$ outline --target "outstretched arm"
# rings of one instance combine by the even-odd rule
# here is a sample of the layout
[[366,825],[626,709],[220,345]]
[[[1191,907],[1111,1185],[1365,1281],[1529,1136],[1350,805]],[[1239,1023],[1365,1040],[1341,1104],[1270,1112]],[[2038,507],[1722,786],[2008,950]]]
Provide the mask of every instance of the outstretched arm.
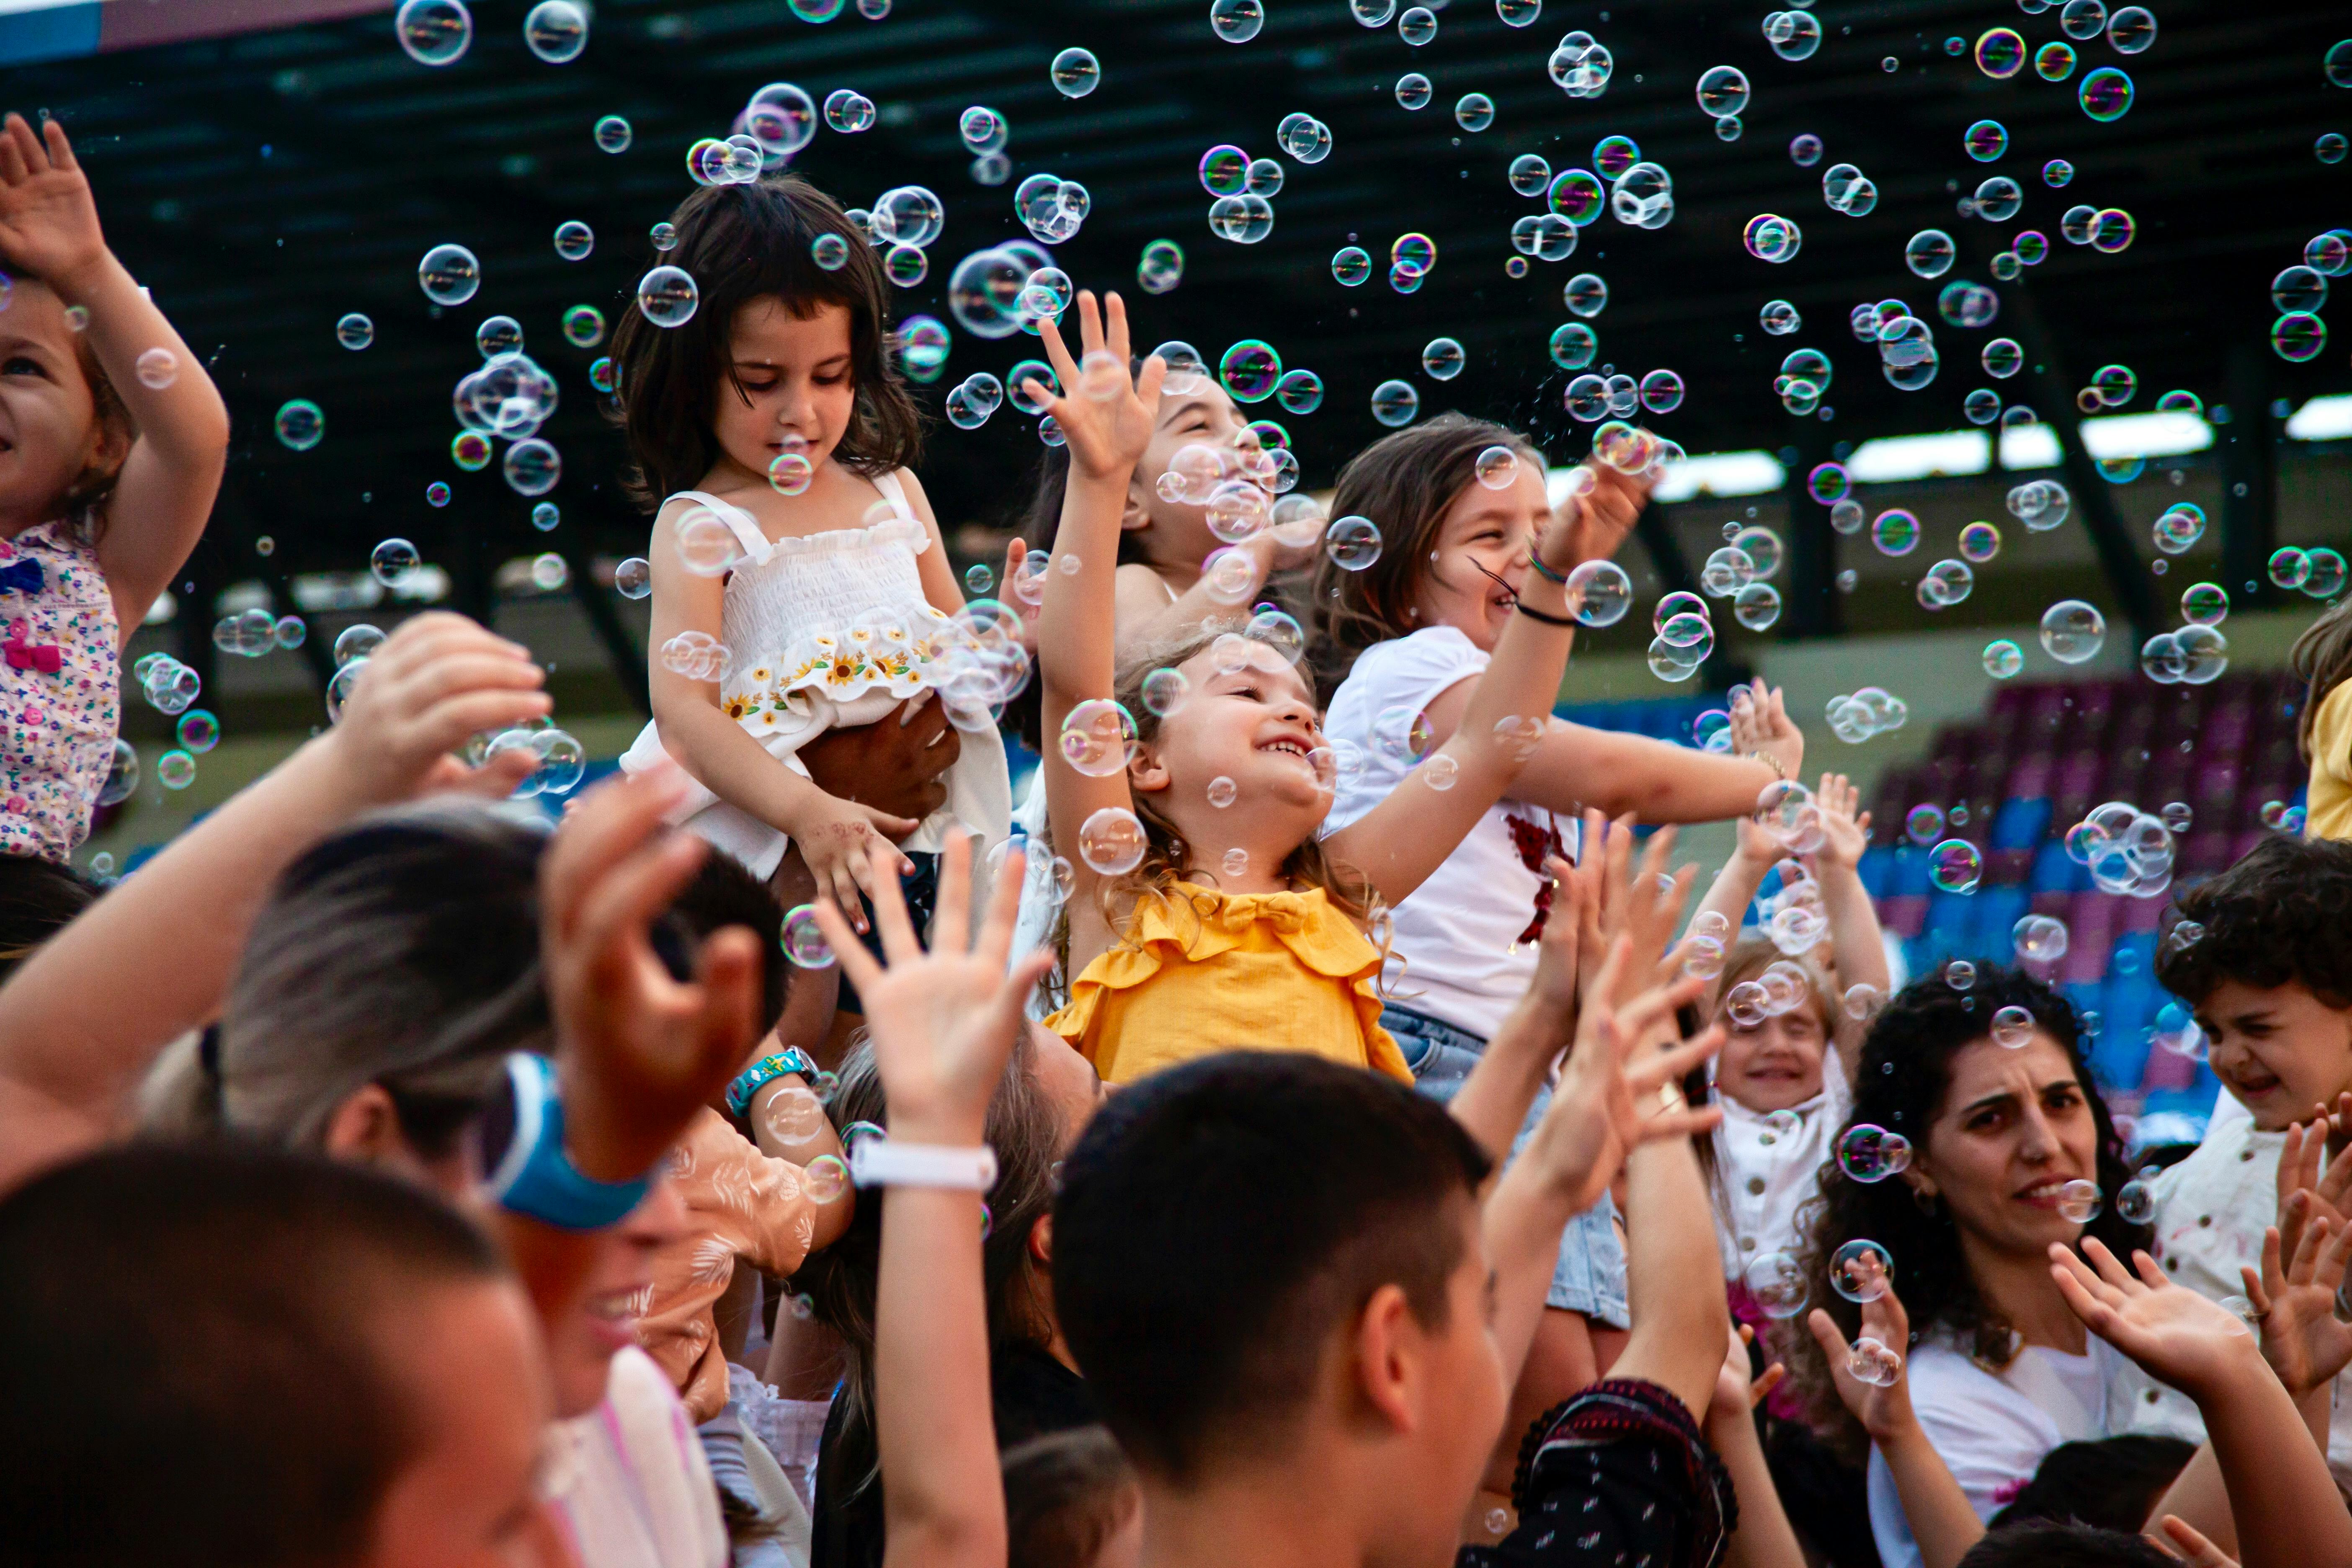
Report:
[[[1454,734],[1374,808],[1326,840],[1339,858],[1360,869],[1388,903],[1401,902],[1447,858],[1486,811],[1512,787],[1529,753],[1497,726],[1547,721],[1569,656],[1574,604],[1565,585],[1529,568],[1516,594],[1522,613],[1513,614],[1466,700]],[[1636,514],[1647,493],[1647,482],[1602,466],[1590,492],[1578,499],[1579,514]],[[1572,561],[1572,521],[1557,515],[1532,547],[1543,564],[1563,576]],[[1451,784],[1432,788],[1431,766],[1447,758],[1454,771]]]
[[[981,1194],[924,1185],[896,1185],[883,1198],[876,1338],[877,1426],[884,1489],[887,1568],[1003,1568],[1008,1546],[993,1423],[982,1256],[983,1212]],[[1007,965],[1022,878],[1022,850],[1012,850],[971,951],[961,949],[968,921],[971,841],[958,835],[942,850],[936,948],[927,954],[919,946],[892,879],[875,906],[887,963],[876,963],[831,910],[819,905],[818,920],[863,1000],[887,1101],[889,1137],[898,1143],[969,1149],[981,1146],[988,1103],[1011,1056],[1025,998],[1052,961],[1043,951]]]
[[[1825,1354],[1841,1401],[1864,1429],[1891,1473],[1907,1522],[1927,1568],[1952,1568],[1985,1532],[1984,1524],[1923,1427],[1912,1404],[1905,1355],[1909,1341],[1907,1314],[1889,1282],[1879,1296],[1864,1303],[1860,1335],[1855,1342],[1874,1342],[1880,1349],[1875,1360],[1857,1367],[1847,1341],[1827,1312],[1815,1308],[1806,1324]],[[1860,1373],[1874,1369],[1885,1382],[1867,1380]]]
[[51,119],[37,134],[21,115],[11,113],[0,132],[0,256],[14,268],[40,277],[68,306],[87,310],[89,343],[138,428],[107,506],[108,522],[98,549],[124,642],[187,558],[205,527],[224,471],[229,432],[228,413],[202,363],[105,244],[89,183],[76,161],[62,124]]
[[1704,1424],[1705,1434],[1731,1477],[1739,1513],[1724,1561],[1731,1568],[1801,1568],[1807,1561],[1779,1497],[1759,1439],[1752,1410],[1786,1373],[1778,1363],[1751,1383],[1749,1347],[1755,1338],[1753,1329],[1742,1324],[1730,1335],[1727,1352]]
[[[404,623],[366,664],[339,723],[188,831],[50,940],[0,990],[0,1191],[43,1165],[79,1153],[112,1135],[133,1088],[165,1043],[216,1016],[250,926],[283,868],[320,837],[368,810],[436,790],[460,788],[498,797],[509,794],[534,765],[529,752],[509,752],[473,771],[449,754],[471,735],[545,715],[551,706],[528,650],[452,614],[426,613]],[[141,955],[136,984],[126,983],[125,954]]]
[[[1891,976],[1880,926],[1874,905],[1859,877],[1858,863],[1869,841],[1870,814],[1856,811],[1860,795],[1844,774],[1822,774],[1815,798],[1824,841],[1814,857],[1815,875],[1829,925],[1836,982],[1843,990],[1867,984],[1884,996],[1890,988]],[[1838,1021],[1835,1042],[1850,1084],[1857,1076],[1865,1025],[1837,1005],[1832,1014]]]

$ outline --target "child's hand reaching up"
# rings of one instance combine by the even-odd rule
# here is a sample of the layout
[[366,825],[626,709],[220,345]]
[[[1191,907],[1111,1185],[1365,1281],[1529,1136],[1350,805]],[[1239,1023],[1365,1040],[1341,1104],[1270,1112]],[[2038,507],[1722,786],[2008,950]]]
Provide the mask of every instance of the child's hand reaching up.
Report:
[[971,841],[959,833],[941,850],[934,948],[926,953],[912,928],[894,879],[886,875],[877,851],[876,913],[887,961],[880,964],[854,940],[836,910],[820,904],[815,918],[863,1002],[894,1135],[919,1142],[971,1145],[980,1142],[984,1117],[1022,1024],[1023,1004],[1055,960],[1050,950],[1041,949],[1007,966],[1025,860],[1021,848],[1009,851],[978,932],[968,950]]
[[10,113],[0,134],[0,255],[16,269],[57,283],[66,282],[105,258],[107,249],[89,183],[73,155],[62,123],[50,119],[37,134],[20,114]]
[[1040,335],[1064,394],[1058,396],[1033,378],[1023,383],[1031,398],[1043,403],[1066,441],[1074,476],[1125,488],[1152,434],[1167,365],[1156,356],[1145,363],[1140,378],[1129,378],[1129,332],[1123,302],[1116,291],[1108,295],[1100,312],[1092,290],[1081,290],[1076,297],[1083,361],[1074,362],[1054,321],[1040,321]]
[[[1823,773],[1815,794],[1814,801],[1823,832],[1823,842],[1816,856],[1822,865],[1855,868],[1869,842],[1870,813],[1855,814],[1861,795],[1844,774]],[[1743,823],[1743,828],[1754,827],[1752,818]]]
[[1563,574],[1586,561],[1612,558],[1646,505],[1653,484],[1645,478],[1626,474],[1608,465],[1595,462],[1584,466],[1595,477],[1591,489],[1573,494],[1555,512],[1539,545],[1545,563]]
[[2337,1320],[2334,1307],[2352,1250],[2352,1229],[2314,1214],[2308,1193],[2291,1197],[2281,1216],[2286,1226],[2266,1229],[2260,1269],[2242,1268],[2247,1300],[2258,1317],[2260,1343],[2263,1355],[2290,1394],[2298,1398],[2329,1383],[2352,1361],[2352,1326]]
[[1732,754],[1772,762],[1783,778],[1795,779],[1801,769],[1804,752],[1804,736],[1786,712],[1784,692],[1758,681],[1734,692],[1729,711]]

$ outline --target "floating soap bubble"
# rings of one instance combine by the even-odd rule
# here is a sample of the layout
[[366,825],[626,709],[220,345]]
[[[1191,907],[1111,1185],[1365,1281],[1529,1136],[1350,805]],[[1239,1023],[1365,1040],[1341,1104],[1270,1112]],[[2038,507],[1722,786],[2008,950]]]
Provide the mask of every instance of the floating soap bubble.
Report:
[[1766,262],[1780,263],[1792,259],[1801,247],[1801,233],[1794,222],[1776,215],[1765,214],[1751,219],[1744,230],[1743,242],[1749,254]]
[[317,405],[306,399],[293,399],[282,405],[275,416],[274,427],[278,439],[291,450],[305,451],[316,447],[323,437],[324,423],[323,414]]
[[1624,569],[1607,560],[1585,561],[1570,573],[1568,588],[1576,606],[1576,617],[1581,625],[1595,628],[1612,625],[1623,618],[1630,607],[1633,593],[1632,581]]
[[1873,543],[1882,553],[1891,556],[1900,556],[1909,553],[1917,544],[1921,536],[1921,527],[1916,515],[1903,508],[1892,508],[1881,512],[1872,522]]
[[1552,171],[1548,162],[1538,154],[1524,153],[1515,158],[1509,167],[1507,176],[1512,189],[1521,196],[1532,197],[1543,195],[1551,182]]
[[1915,843],[1924,847],[1934,843],[1941,837],[1945,824],[1945,815],[1940,807],[1932,804],[1921,804],[1913,807],[1906,814],[1906,835]]
[[2021,671],[2023,665],[2022,652],[2014,642],[2005,639],[1997,639],[1988,643],[1983,651],[1981,661],[1986,672],[1997,679],[2011,679]]
[[1465,132],[1479,132],[1490,127],[1495,118],[1495,106],[1488,95],[1477,92],[1465,94],[1457,100],[1454,110],[1455,121]]
[[1923,279],[1931,279],[1941,275],[1951,268],[1957,250],[1950,235],[1942,230],[1927,229],[1914,235],[1906,245],[1905,258],[1907,268],[1916,275]]
[[677,266],[663,265],[647,271],[638,283],[636,296],[639,310],[647,321],[659,328],[676,328],[691,319],[698,304],[698,289],[692,277]]
[[1780,58],[1792,61],[1808,58],[1818,50],[1822,37],[1821,24],[1810,12],[1804,9],[1771,12],[1764,20],[1763,30],[1769,46]]
[[2015,76],[2023,66],[2026,57],[2026,47],[2021,36],[2006,26],[1986,30],[1977,40],[1973,52],[1977,65],[1983,73],[1997,79],[2004,79]]
[[2071,497],[2062,485],[2053,480],[2032,480],[2012,487],[2006,498],[2007,508],[2032,531],[2047,531],[2063,524],[2071,510]]
[[2134,96],[2134,86],[2128,75],[2116,68],[2103,67],[2087,73],[2079,87],[2078,100],[2083,110],[2093,120],[2103,123],[2111,122],[2122,117],[2130,109]]
[[1706,70],[1698,79],[1696,89],[1696,101],[1703,111],[1711,116],[1719,117],[1737,114],[1746,107],[1749,97],[1749,84],[1744,74],[1731,66],[1717,66]]
[[1418,415],[1419,395],[1411,384],[1400,380],[1391,379],[1381,383],[1372,392],[1370,402],[1373,417],[1382,426],[1392,428],[1401,427],[1411,423]]
[[1358,572],[1367,569],[1378,560],[1382,545],[1381,531],[1369,519],[1350,514],[1335,520],[1324,532],[1324,551],[1333,563],[1345,570]]
[[1081,826],[1078,837],[1080,857],[1096,873],[1106,876],[1124,875],[1139,865],[1149,843],[1142,825],[1134,814],[1121,807],[1103,807],[1087,817]]
[[1801,324],[1801,319],[1796,307],[1787,300],[1776,300],[1768,302],[1759,312],[1759,325],[1767,334],[1776,336],[1784,336],[1798,331]]
[[1137,742],[1136,721],[1124,707],[1110,700],[1094,700],[1076,705],[1066,717],[1058,740],[1059,753],[1075,771],[1091,777],[1107,777],[1124,772],[1135,756]]
[[1076,47],[1061,50],[1052,60],[1049,75],[1053,85],[1064,97],[1074,99],[1082,98],[1092,92],[1100,81],[1100,67],[1097,58],[1089,51]]
[[1874,1184],[1901,1173],[1910,1165],[1912,1151],[1908,1139],[1870,1123],[1860,1123],[1847,1130],[1839,1140],[1835,1158],[1847,1177],[1864,1184]]
[[1443,381],[1451,380],[1460,374],[1465,363],[1465,354],[1460,342],[1449,337],[1439,337],[1431,340],[1423,348],[1421,358],[1423,371],[1433,379]]
[[2034,1017],[2029,1010],[2021,1006],[2011,1005],[1998,1009],[1993,1016],[1990,1033],[1995,1043],[2006,1048],[2016,1049],[2022,1047],[2031,1042],[2035,1026]]
[[2077,62],[2077,54],[2070,45],[2054,40],[2042,45],[2033,52],[2032,62],[2036,74],[2043,79],[2053,82],[2066,79],[2072,73]]
[[1775,1251],[1763,1254],[1749,1262],[1742,1272],[1742,1280],[1755,1302],[1768,1316],[1777,1320],[1791,1319],[1803,1310],[1809,1297],[1807,1280],[1801,1263],[1786,1252]]
[[2071,1223],[2085,1225],[2096,1218],[2104,1206],[2101,1191],[2096,1183],[2078,1178],[2065,1183],[2059,1192],[2056,1207],[2061,1216]]
[[1891,1386],[1902,1378],[1905,1363],[1900,1352],[1870,1336],[1857,1337],[1849,1348],[1846,1359],[1846,1370],[1854,1379],[1868,1385],[1881,1387]]
[[371,571],[379,582],[396,589],[408,584],[421,565],[421,558],[415,545],[405,539],[389,538],[376,545],[371,554]]
[[472,40],[473,23],[467,6],[458,0],[405,0],[395,15],[395,32],[404,51],[419,63],[436,68],[453,63],[466,53]]
[[1426,106],[1432,98],[1433,89],[1429,78],[1418,72],[1408,72],[1399,78],[1393,89],[1394,97],[1400,105],[1409,110],[1417,110]]
[[2020,960],[2034,963],[2053,963],[2065,955],[2069,945],[2069,931],[2063,922],[2052,916],[2032,913],[2018,921],[2012,930],[2012,947]]
[[539,59],[552,64],[569,63],[585,49],[588,33],[588,18],[582,6],[571,0],[541,0],[526,16],[523,31],[527,46]]
[[1934,886],[1943,891],[1962,894],[1974,892],[1981,878],[1983,867],[1982,855],[1974,845],[1954,837],[1939,843],[1929,851],[1929,878]]
[[2080,664],[2096,656],[2103,644],[2105,629],[2104,618],[2095,607],[2081,600],[2063,600],[2050,606],[2041,619],[2040,640],[2046,652],[2063,664]]
[[624,596],[632,599],[643,599],[649,595],[651,588],[651,570],[649,563],[644,557],[631,557],[621,562],[614,571],[614,588]]
[[2149,1183],[2135,1178],[2125,1183],[2118,1191],[2115,1206],[2117,1215],[2130,1225],[2141,1226],[2150,1224],[2155,1216],[2157,1203],[2153,1188]]

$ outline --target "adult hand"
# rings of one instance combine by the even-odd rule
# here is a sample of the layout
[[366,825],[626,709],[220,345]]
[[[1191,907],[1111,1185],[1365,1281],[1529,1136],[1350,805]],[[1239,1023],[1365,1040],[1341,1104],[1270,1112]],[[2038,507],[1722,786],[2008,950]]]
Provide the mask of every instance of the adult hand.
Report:
[[1838,1397],[1874,1442],[1884,1443],[1908,1430],[1916,1421],[1909,1395],[1906,1363],[1901,1363],[1909,1346],[1907,1315],[1891,1284],[1877,1299],[1863,1303],[1861,1337],[1874,1341],[1898,1361],[1897,1375],[1884,1386],[1857,1377],[1852,1364],[1852,1347],[1827,1311],[1816,1308],[1808,1314],[1807,1326],[1826,1356]]
[[1040,335],[1060,385],[1060,395],[1032,377],[1023,386],[1033,400],[1043,404],[1065,437],[1074,473],[1098,481],[1127,482],[1152,435],[1167,364],[1156,355],[1147,361],[1139,378],[1129,379],[1129,333],[1123,300],[1115,291],[1108,295],[1100,312],[1092,290],[1081,290],[1076,297],[1084,364],[1073,360],[1054,321],[1040,321]]
[[2251,1331],[2237,1315],[2203,1296],[2172,1282],[2145,1251],[2134,1252],[2135,1273],[2126,1268],[2098,1239],[2085,1237],[2081,1244],[2088,1261],[2060,1243],[2050,1246],[2051,1273],[2071,1310],[2089,1327],[2154,1376],[2194,1397],[2226,1384],[2256,1351]]
[[544,854],[540,880],[542,965],[555,1025],[568,1152],[582,1173],[601,1181],[630,1181],[645,1173],[737,1071],[759,1034],[761,936],[743,927],[727,927],[703,939],[691,982],[676,981],[649,942],[650,924],[689,881],[709,849],[700,838],[663,828],[662,816],[683,798],[687,781],[673,767],[599,785],[568,813]]
[[855,939],[836,910],[819,903],[815,916],[846,976],[858,991],[887,1100],[891,1133],[916,1142],[967,1146],[979,1142],[988,1106],[1022,1026],[1024,1000],[1054,962],[1050,952],[1040,949],[1007,967],[1024,866],[1024,850],[1013,847],[994,884],[982,927],[967,951],[961,934],[970,930],[971,840],[958,833],[941,851],[934,948],[924,952],[880,851],[876,852],[876,915],[886,957],[879,964]]
[[11,112],[0,129],[0,256],[16,269],[70,289],[70,280],[105,258],[107,250],[89,182],[76,161],[62,123],[50,119],[37,134],[21,114]]
[[450,612],[425,612],[401,623],[361,668],[328,742],[357,798],[370,805],[391,804],[435,791],[454,790],[503,799],[537,767],[538,757],[527,748],[509,750],[474,769],[453,753],[471,736],[542,717],[551,710],[542,670],[532,662],[529,650]]
[[945,706],[927,690],[870,724],[830,727],[797,752],[813,782],[835,799],[869,807],[893,817],[919,822],[944,804],[948,792],[941,776],[960,757],[961,737],[947,717]]

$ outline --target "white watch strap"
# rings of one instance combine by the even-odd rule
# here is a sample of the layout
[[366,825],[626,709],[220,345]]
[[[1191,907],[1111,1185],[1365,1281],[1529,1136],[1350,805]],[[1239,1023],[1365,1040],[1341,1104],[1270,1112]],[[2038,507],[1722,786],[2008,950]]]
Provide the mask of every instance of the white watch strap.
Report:
[[862,1138],[850,1152],[851,1174],[856,1186],[905,1185],[986,1192],[992,1188],[999,1173],[996,1156],[990,1146],[961,1147],[902,1143],[887,1138]]

